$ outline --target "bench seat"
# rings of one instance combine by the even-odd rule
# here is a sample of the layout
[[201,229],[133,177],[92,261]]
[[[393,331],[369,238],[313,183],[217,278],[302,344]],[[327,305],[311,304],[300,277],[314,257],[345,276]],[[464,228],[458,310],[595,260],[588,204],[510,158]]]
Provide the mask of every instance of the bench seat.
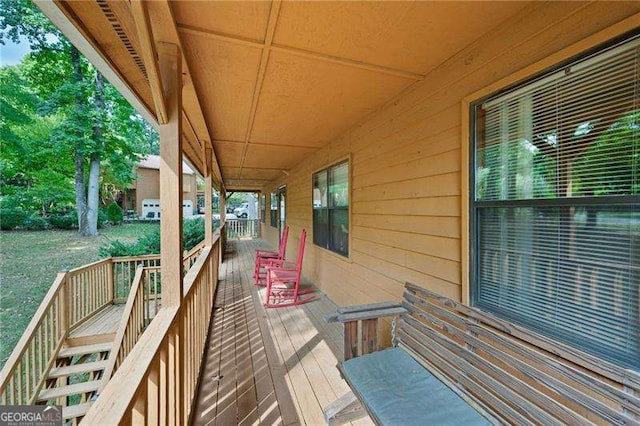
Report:
[[356,392],[372,416],[382,425],[490,425],[491,423],[469,405],[461,398],[409,355],[406,351],[398,348],[391,348],[342,362],[339,367],[345,379]]

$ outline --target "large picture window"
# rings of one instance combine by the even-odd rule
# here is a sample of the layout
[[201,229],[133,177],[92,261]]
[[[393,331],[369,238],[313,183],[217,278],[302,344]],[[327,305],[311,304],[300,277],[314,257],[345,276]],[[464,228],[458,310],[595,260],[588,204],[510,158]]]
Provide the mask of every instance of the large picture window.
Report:
[[313,244],[348,257],[349,233],[349,162],[345,161],[313,174],[312,180],[313,192]]
[[624,367],[640,370],[640,72],[640,50],[638,40],[632,40],[593,54],[510,90],[472,105],[473,133],[471,186],[474,190],[471,199],[471,300],[474,305]]

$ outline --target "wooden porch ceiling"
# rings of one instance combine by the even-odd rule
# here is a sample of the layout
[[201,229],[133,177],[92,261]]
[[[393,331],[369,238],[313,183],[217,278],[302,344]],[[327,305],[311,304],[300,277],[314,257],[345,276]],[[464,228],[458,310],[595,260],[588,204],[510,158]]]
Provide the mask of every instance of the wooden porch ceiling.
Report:
[[[202,174],[206,165],[203,149],[210,144],[214,150],[213,168],[228,189],[256,189],[275,179],[406,89],[476,39],[526,6],[527,2],[309,2],[157,1],[146,2],[150,32],[146,41],[140,27],[144,17],[135,3],[118,0],[64,1],[54,0],[53,4],[63,12],[68,20],[106,61],[144,107],[157,116],[152,90],[154,79],[149,46],[162,41],[180,44],[184,56],[183,124],[186,156]],[[40,5],[51,0],[39,0]]]

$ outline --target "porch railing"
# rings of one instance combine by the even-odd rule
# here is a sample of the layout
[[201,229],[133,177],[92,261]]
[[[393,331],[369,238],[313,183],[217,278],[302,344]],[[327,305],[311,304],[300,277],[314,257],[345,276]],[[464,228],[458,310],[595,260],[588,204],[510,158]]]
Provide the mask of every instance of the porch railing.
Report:
[[[130,287],[137,269],[140,266],[147,268],[160,266],[160,255],[152,255],[137,256],[121,257],[112,257],[113,267],[115,299],[115,303],[125,303],[130,292]],[[204,246],[204,242],[200,242],[199,244],[184,253],[183,261],[185,272],[188,271],[197,258]]]
[[162,307],[87,414],[84,419],[85,424],[112,424],[116,423],[135,424],[178,424],[187,423],[199,376],[218,277],[221,242],[218,233],[212,246],[204,248],[184,279],[184,297],[179,307]]
[[[156,268],[154,272],[150,269],[146,277],[153,296],[149,295],[149,302],[145,308],[148,312],[153,308],[155,314],[159,309],[159,296],[161,289],[159,266],[160,258],[156,255],[149,256],[108,258],[65,272],[59,273],[12,353],[0,373],[0,400],[1,404],[22,405],[35,403],[38,394],[45,384],[49,372],[54,365],[60,350],[69,333],[100,310],[113,303],[123,303],[127,301],[137,266],[141,265],[147,268]],[[201,243],[184,256],[185,271],[192,265],[205,244]]]
[[144,268],[140,265],[136,271],[129,295],[113,346],[113,355],[109,358],[109,362],[104,371],[101,381],[100,391],[107,385],[113,374],[135,346],[146,327],[153,318],[158,309],[158,301],[160,293],[158,276],[160,272],[160,267]]
[[58,352],[64,342],[67,332],[67,311],[68,307],[67,298],[67,272],[60,272],[54,282],[6,363],[0,374],[0,392],[2,405],[20,405],[33,404],[39,391],[43,386],[48,372],[52,367],[57,357]]
[[226,219],[225,226],[227,234],[227,238],[232,239],[255,238],[259,237],[259,232],[260,230],[259,225],[260,223],[258,219]]
[[111,257],[103,260],[71,270],[67,273],[67,282],[69,302],[68,323],[69,329],[73,329],[97,312],[113,302],[112,269],[112,262]]

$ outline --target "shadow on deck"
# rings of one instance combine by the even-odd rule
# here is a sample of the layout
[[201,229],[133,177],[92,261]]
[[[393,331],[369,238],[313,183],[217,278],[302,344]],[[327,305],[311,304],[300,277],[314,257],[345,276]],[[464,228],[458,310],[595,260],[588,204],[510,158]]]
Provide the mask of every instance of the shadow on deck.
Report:
[[[321,320],[324,314],[335,309],[336,305],[318,290],[318,300],[298,306],[266,310],[262,305],[265,290],[253,286],[253,261],[256,248],[269,248],[263,240],[228,241],[227,257],[220,270],[220,279],[204,362],[200,389],[196,399],[193,420],[195,425],[268,424],[300,424],[317,425],[324,424],[323,408],[350,390],[340,376],[335,366],[342,355],[342,330],[340,324],[326,324]],[[366,417],[353,424],[372,424]]]

